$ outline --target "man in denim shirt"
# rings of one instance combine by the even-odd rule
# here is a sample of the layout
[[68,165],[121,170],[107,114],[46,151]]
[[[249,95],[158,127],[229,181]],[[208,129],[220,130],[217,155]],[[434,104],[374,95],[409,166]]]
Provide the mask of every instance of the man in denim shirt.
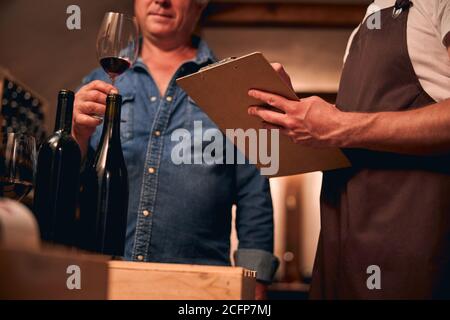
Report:
[[130,195],[125,253],[127,259],[138,261],[218,265],[229,265],[231,221],[231,209],[233,204],[237,205],[236,224],[240,247],[235,254],[236,265],[257,271],[257,297],[264,297],[266,284],[271,281],[278,263],[273,254],[273,213],[268,180],[252,165],[202,164],[174,164],[171,157],[172,151],[179,142],[172,139],[174,131],[181,128],[188,130],[193,135],[195,125],[201,123],[203,131],[217,127],[199,107],[176,84],[175,79],[197,71],[216,60],[205,42],[191,35],[207,1],[195,0],[135,0],[135,13],[142,32],[143,40],[140,58],[134,66],[116,81],[116,88],[107,83],[109,79],[103,70],[97,69],[83,80],[84,85],[76,94],[73,127],[73,134],[79,143],[84,155],[92,153],[98,145],[102,128],[101,122],[96,115],[104,115],[106,95],[112,91],[119,91],[123,98],[121,117],[121,140],[129,178]]

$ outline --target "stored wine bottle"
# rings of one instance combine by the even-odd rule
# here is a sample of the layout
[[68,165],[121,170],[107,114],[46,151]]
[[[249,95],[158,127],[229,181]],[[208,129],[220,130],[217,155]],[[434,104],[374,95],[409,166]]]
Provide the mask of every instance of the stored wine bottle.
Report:
[[49,137],[40,147],[38,158],[34,200],[34,210],[40,229],[42,240],[69,245],[76,245],[76,237],[78,221],[76,213],[79,190],[79,182],[81,155],[79,146],[71,135],[72,119],[74,99],[74,93],[67,90],[59,91],[57,115],[54,134]]
[[121,110],[122,96],[110,93],[107,97],[107,105],[101,138],[92,164],[88,165],[83,175],[82,182],[83,187],[81,209],[82,234],[84,239],[84,248],[93,251],[114,256],[123,256],[127,221],[128,197],[128,177],[122,150],[120,136]]

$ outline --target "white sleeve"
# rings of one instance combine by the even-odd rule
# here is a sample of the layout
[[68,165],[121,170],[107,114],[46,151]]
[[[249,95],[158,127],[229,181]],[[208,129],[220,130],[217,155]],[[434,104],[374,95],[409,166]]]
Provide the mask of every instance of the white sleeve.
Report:
[[437,11],[438,23],[440,27],[441,38],[442,42],[446,47],[450,47],[450,0],[438,0],[438,6]]

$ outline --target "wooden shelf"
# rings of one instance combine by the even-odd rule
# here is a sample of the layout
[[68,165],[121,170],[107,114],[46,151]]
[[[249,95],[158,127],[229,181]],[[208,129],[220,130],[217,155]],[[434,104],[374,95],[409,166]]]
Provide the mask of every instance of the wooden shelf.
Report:
[[367,5],[353,4],[332,5],[328,4],[283,3],[278,2],[268,3],[234,3],[217,1],[210,4],[204,22],[204,27],[215,27],[219,26],[234,27],[254,26],[283,27],[311,27],[354,28],[361,22],[367,9]]

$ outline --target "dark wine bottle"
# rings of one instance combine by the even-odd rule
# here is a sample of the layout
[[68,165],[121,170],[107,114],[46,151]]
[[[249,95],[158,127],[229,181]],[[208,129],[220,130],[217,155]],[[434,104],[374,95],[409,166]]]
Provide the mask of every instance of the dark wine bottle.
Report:
[[123,256],[124,252],[128,205],[128,178],[120,138],[121,109],[122,97],[116,94],[109,94],[107,98],[107,105],[101,138],[92,164],[88,165],[83,174],[82,182],[83,188],[81,206],[81,221],[84,244],[85,249],[117,257]]
[[60,90],[58,98],[58,107],[54,134],[49,137],[41,146],[39,151],[35,184],[34,210],[40,229],[42,240],[73,246],[77,244],[77,234],[78,218],[76,213],[79,190],[79,182],[81,155],[79,146],[71,135],[74,93],[67,90]]

